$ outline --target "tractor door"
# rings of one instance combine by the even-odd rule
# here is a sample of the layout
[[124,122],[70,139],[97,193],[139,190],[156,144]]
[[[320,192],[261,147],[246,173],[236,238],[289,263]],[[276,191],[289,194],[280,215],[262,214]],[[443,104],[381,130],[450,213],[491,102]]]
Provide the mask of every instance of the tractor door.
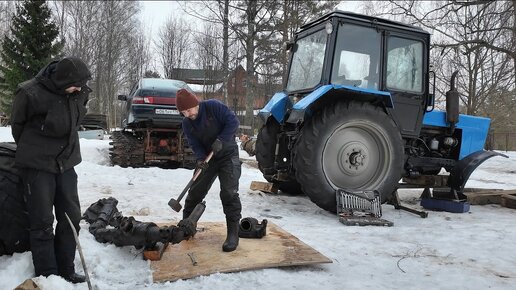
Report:
[[392,99],[394,104],[393,108],[388,108],[388,113],[392,116],[399,128],[403,137],[414,137],[418,136],[422,126],[422,121],[426,104],[425,103],[425,97],[428,92],[427,80],[428,62],[427,46],[421,38],[410,38],[404,35],[393,33],[386,33],[383,90],[391,92]]

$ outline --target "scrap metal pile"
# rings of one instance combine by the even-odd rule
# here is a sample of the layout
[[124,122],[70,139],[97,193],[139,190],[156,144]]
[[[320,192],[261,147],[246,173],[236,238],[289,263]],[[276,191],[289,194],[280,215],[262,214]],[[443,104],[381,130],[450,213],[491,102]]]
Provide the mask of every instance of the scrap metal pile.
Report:
[[197,222],[205,210],[205,203],[199,203],[189,217],[179,222],[177,226],[164,226],[160,227],[151,222],[141,222],[134,219],[134,217],[125,217],[120,213],[116,207],[119,201],[111,197],[102,199],[92,204],[84,213],[83,218],[90,224],[89,231],[95,238],[98,242],[107,243],[112,243],[118,246],[124,246],[133,245],[138,249],[143,247],[147,248],[153,248],[158,242],[165,243],[169,242],[175,244],[192,237],[196,232]]

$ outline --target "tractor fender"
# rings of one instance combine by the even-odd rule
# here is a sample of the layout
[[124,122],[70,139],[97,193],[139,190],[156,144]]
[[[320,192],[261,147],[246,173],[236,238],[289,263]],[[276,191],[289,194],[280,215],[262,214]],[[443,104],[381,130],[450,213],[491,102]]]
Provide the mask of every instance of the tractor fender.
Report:
[[361,100],[370,102],[372,100],[380,100],[385,107],[392,108],[393,104],[392,98],[389,92],[370,89],[366,89],[358,87],[346,85],[340,85],[330,84],[328,85],[323,85],[304,97],[292,107],[292,111],[287,121],[289,123],[296,123],[304,120],[305,114],[306,113],[310,114],[310,106],[323,96],[335,92],[342,93],[346,93],[346,95],[352,95],[355,100],[361,101]]
[[504,154],[492,151],[479,150],[467,156],[461,160],[457,162],[453,169],[451,170],[450,175],[448,179],[448,186],[453,189],[459,192],[463,190],[465,185],[473,171],[481,164],[488,159],[495,156],[501,156],[507,158],[509,157]]
[[279,92],[274,94],[270,101],[267,103],[265,107],[260,110],[258,114],[264,123],[265,124],[267,120],[271,115],[275,118],[277,122],[281,124],[283,120],[286,113],[287,107],[290,103],[288,96],[285,92]]

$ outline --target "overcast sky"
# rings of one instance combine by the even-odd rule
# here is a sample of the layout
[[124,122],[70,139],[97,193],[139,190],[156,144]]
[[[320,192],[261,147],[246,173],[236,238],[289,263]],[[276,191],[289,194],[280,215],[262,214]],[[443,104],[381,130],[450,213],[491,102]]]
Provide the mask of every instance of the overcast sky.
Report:
[[[183,10],[179,2],[198,2],[196,1],[140,1],[142,5],[142,19],[146,27],[152,28],[152,31],[157,31],[162,24],[171,16],[188,18],[189,16]],[[353,11],[357,9],[358,5],[361,1],[341,1],[341,4],[339,4],[339,9]]]
[[[194,21],[197,19],[185,13],[183,9],[185,2],[199,2],[197,1],[140,1],[142,10],[141,11],[141,17],[144,29],[149,35],[154,35],[153,40],[157,39],[158,32],[162,25],[166,22],[169,17],[176,17]],[[338,9],[356,12],[361,1],[341,1],[341,4],[339,4]],[[151,62],[152,69],[156,70],[162,74],[163,72],[158,59],[154,58]],[[154,49],[155,45],[151,42],[151,51],[155,53]]]

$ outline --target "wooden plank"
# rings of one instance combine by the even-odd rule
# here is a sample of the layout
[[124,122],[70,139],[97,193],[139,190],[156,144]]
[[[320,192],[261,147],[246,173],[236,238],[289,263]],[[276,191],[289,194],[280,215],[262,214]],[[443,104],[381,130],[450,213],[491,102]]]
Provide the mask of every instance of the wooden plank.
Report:
[[31,279],[26,279],[23,283],[17,286],[14,290],[40,290],[41,288]]
[[477,188],[464,188],[463,191],[464,193],[469,192],[476,193],[491,192],[489,193],[496,191],[501,191],[504,189],[495,189]]
[[467,201],[472,205],[477,205],[496,204],[500,204],[501,197],[501,193],[496,193],[492,192],[490,193],[486,192],[484,193],[464,193],[467,197]]
[[162,244],[161,242],[156,244],[155,248],[151,249],[148,249],[144,250],[143,254],[143,258],[146,260],[157,261],[155,260],[160,260],[169,243]]
[[258,190],[263,192],[272,193],[277,193],[278,190],[274,183],[256,181],[252,181],[250,187],[251,190]]
[[[207,275],[218,272],[222,273],[284,266],[305,265],[323,263],[332,263],[332,261],[278,226],[269,221],[267,227],[267,235],[261,239],[240,239],[237,250],[227,253],[222,251],[222,245],[226,237],[226,228],[225,223],[207,222],[198,224],[199,232],[190,240],[169,246],[159,261],[151,261],[154,282],[173,281],[180,279],[187,279],[203,275]],[[192,262],[191,255],[195,257],[196,265]]]
[[501,204],[501,195],[511,195],[516,194],[516,190],[508,190],[490,189],[486,189],[483,191],[463,192],[467,197],[467,201],[472,205],[498,204]]
[[506,194],[501,196],[501,203],[500,201],[501,206],[503,206],[509,208],[516,209],[516,196],[512,195],[506,195]]

